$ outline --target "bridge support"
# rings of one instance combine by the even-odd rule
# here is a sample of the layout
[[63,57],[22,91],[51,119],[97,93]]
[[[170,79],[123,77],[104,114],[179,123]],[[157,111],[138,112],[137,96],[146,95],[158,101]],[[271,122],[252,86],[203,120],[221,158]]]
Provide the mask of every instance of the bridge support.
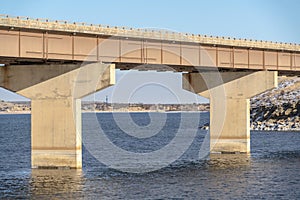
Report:
[[32,108],[31,127],[32,163],[32,168],[58,168],[62,167],[73,168],[82,168],[82,162],[81,120],[81,98],[114,84],[115,82],[115,66],[95,63],[86,65],[81,67],[77,65],[47,65],[37,66],[33,65],[27,66],[11,66],[0,68],[0,83],[2,87],[9,89],[31,99]]
[[32,145],[31,159],[33,168],[65,167],[72,168],[81,168],[82,164],[82,160],[81,153],[82,155],[81,142],[81,99],[63,98],[61,99],[41,99],[32,100],[31,104],[32,106],[31,119],[32,123],[31,127],[32,131],[31,141]]
[[267,90],[277,87],[277,72],[265,71],[261,71],[257,72],[221,72],[195,73],[183,74],[183,88],[210,99],[210,153],[250,153],[250,98]]

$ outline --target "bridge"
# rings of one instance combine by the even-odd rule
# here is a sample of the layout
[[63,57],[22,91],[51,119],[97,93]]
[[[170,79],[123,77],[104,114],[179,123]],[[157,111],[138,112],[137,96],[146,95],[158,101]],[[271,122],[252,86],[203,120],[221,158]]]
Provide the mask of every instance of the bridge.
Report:
[[81,98],[115,84],[115,69],[128,70],[132,69],[183,72],[183,88],[210,99],[211,108],[210,113],[210,153],[250,153],[250,114],[249,101],[251,97],[277,86],[277,75],[300,76],[300,45],[296,44],[251,40],[223,37],[217,37],[152,30],[105,26],[82,23],[72,23],[64,21],[52,21],[45,19],[32,19],[24,17],[11,17],[4,15],[0,15],[0,82],[0,86],[31,99],[32,109],[31,125],[32,137],[32,167],[60,167],[81,168],[82,164],[81,123]]

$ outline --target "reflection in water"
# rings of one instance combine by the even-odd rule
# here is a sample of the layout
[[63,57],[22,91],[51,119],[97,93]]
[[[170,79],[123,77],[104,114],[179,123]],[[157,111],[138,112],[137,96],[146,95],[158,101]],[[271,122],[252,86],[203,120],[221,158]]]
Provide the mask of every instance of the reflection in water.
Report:
[[[89,173],[85,174],[80,170],[56,170],[32,169],[29,187],[30,197],[35,198],[83,198],[87,196],[95,198],[142,198],[152,196],[153,191],[162,198],[167,198],[172,192],[175,197],[192,197],[199,190],[209,192],[213,188],[220,191],[224,191],[231,194],[231,188],[241,188],[237,191],[242,192],[247,188],[246,178],[244,175],[246,171],[250,170],[250,156],[242,154],[212,154],[208,160],[194,164],[190,164],[186,163],[168,167],[155,172],[142,174],[130,174],[107,169],[105,173]],[[177,188],[182,188],[185,192],[181,191],[174,191],[172,186],[175,184]],[[211,193],[210,197],[218,197],[218,193]],[[237,196],[244,196],[236,192]],[[229,184],[230,188],[225,186]]]
[[[248,183],[247,178],[247,174],[249,174],[251,170],[251,159],[250,154],[210,154],[210,159],[208,162],[209,169],[208,170],[208,179],[207,184],[211,190],[215,190],[221,192],[226,196],[230,196],[236,198],[245,198],[247,193]],[[210,196],[215,196],[212,198],[218,198],[222,197],[215,193]]]
[[209,163],[208,161],[210,167],[215,170],[218,169],[226,169],[232,168],[230,169],[239,168],[244,168],[249,167],[251,162],[250,155],[251,154],[210,154],[210,158]]
[[78,197],[82,190],[83,181],[82,170],[56,169],[58,170],[48,169],[50,170],[42,169],[32,169],[31,174],[29,188],[31,194],[33,198],[58,197]]

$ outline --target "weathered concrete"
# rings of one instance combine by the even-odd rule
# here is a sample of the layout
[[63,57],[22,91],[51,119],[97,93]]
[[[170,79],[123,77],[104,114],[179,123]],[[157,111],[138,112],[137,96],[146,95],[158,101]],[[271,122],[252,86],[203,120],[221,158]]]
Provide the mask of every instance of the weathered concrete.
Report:
[[[35,66],[12,66],[0,68],[0,80],[1,86],[16,92],[32,100],[32,117],[31,121],[32,139],[32,168],[43,167],[58,167],[81,168],[82,164],[81,123],[81,98],[114,84],[115,82],[115,66],[96,63],[80,67],[76,65],[64,66],[56,66],[56,71],[53,65]],[[21,81],[17,81],[19,77]]]
[[210,99],[210,149],[211,153],[250,153],[250,108],[249,99],[253,96],[272,88],[277,87],[277,72],[263,71],[257,72],[225,72],[221,73],[217,72],[198,74],[200,73],[191,73],[183,75],[183,88]]

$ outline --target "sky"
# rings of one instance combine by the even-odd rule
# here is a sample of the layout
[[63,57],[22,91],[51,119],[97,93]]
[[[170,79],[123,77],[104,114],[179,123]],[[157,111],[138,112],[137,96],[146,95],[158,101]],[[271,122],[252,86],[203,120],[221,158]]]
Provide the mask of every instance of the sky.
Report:
[[[124,26],[136,28],[152,28],[205,35],[222,36],[283,42],[300,43],[300,1],[296,0],[289,0],[285,1],[277,0],[180,0],[153,0],[149,1],[137,0],[128,0],[124,1],[110,0],[111,1],[91,0],[80,1],[72,0],[45,0],[41,1],[35,0],[28,0],[24,1],[14,0],[0,1],[0,14],[5,14],[15,16],[27,16],[33,18],[46,18],[54,20],[64,20],[72,22],[85,22],[95,24],[100,24],[118,26]],[[107,95],[110,102],[120,102],[125,101],[133,103],[193,103],[206,102],[208,101],[181,89],[181,73],[143,72],[127,71],[125,72],[117,72],[117,84],[113,86],[85,99],[88,100],[105,101]],[[0,89],[0,99],[12,101],[17,100],[22,100],[24,99],[12,93]],[[139,85],[131,86],[135,81],[139,81]]]

